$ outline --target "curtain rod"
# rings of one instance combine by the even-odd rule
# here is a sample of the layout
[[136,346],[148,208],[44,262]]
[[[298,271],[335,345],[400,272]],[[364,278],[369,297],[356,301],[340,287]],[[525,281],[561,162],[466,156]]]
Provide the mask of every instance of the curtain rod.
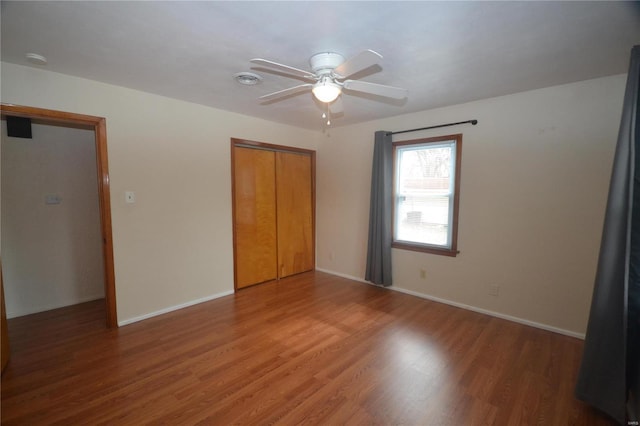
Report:
[[426,127],[407,130],[398,131],[394,132],[388,132],[387,135],[392,135],[406,133],[419,131],[438,128],[451,126],[470,123],[475,126],[478,122],[478,120],[472,119],[474,120],[470,120],[452,123],[445,124]]

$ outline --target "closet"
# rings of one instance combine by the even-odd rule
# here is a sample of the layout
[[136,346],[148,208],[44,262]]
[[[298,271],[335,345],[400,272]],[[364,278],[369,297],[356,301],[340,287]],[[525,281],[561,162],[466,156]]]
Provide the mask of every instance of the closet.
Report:
[[235,288],[239,289],[252,285],[312,270],[315,266],[314,209],[314,193],[315,151],[306,150],[237,139],[232,139],[232,180]]

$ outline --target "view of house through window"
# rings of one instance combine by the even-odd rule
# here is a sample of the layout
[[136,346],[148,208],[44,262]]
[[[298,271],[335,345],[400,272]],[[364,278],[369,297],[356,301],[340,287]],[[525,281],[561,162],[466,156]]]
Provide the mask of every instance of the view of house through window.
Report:
[[394,215],[394,246],[455,256],[456,252],[457,222],[457,206],[459,182],[459,169],[461,149],[461,134],[441,137],[394,143],[395,172],[394,181],[395,198]]

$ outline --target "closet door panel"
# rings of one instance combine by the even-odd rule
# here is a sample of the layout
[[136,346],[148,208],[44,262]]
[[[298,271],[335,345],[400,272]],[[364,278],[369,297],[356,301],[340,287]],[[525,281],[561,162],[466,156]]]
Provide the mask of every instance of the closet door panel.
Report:
[[234,214],[236,259],[235,266],[237,289],[277,278],[276,190],[275,175],[275,153],[271,151],[234,147]]
[[311,157],[307,155],[285,152],[276,152],[276,163],[277,225],[278,257],[279,278],[311,270],[314,268],[312,176]]

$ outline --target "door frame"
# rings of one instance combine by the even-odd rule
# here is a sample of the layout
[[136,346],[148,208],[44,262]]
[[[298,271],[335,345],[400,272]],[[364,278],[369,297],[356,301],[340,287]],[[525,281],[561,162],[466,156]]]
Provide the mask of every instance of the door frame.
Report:
[[117,317],[113,246],[110,195],[110,182],[108,168],[107,141],[106,132],[106,119],[102,117],[31,107],[0,103],[0,111],[2,116],[8,115],[64,124],[87,126],[93,128],[95,136],[97,174],[102,243],[104,270],[106,324],[108,328],[118,328]]
[[[234,292],[238,292],[237,281],[237,256],[235,207],[236,203],[235,196],[235,148],[240,147],[278,152],[285,152],[302,154],[310,156],[311,163],[312,219],[312,255],[314,268],[315,270],[316,231],[316,151],[307,149],[287,146],[267,143],[235,138],[231,138],[230,150],[231,152],[231,176],[232,208],[232,219],[234,274]],[[279,271],[278,276],[275,280],[279,280]]]

